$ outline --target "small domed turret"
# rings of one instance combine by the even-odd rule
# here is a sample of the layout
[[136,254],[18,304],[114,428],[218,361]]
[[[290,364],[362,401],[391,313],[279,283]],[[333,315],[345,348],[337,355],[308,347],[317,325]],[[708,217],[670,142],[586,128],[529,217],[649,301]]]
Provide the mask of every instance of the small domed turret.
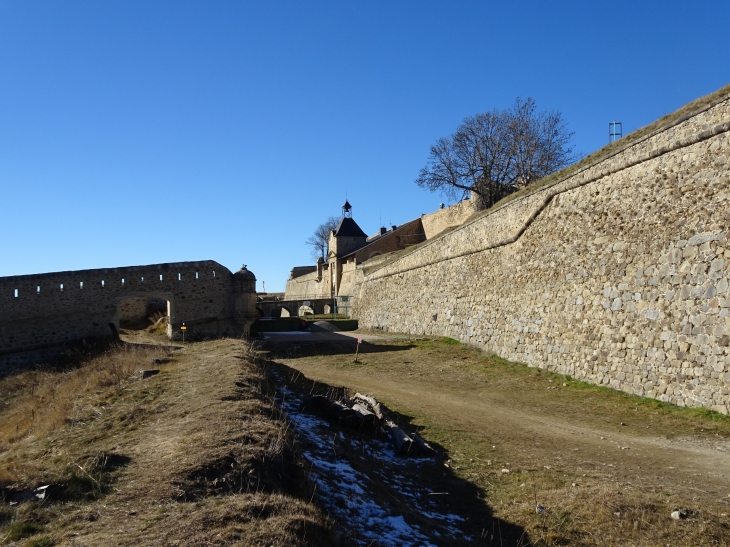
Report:
[[238,271],[233,274],[236,280],[245,281],[256,281],[256,277],[252,272],[248,270],[245,264]]
[[253,321],[256,317],[256,278],[253,272],[249,271],[246,265],[243,265],[240,270],[233,274],[233,281],[232,285],[233,291],[232,295],[234,316],[239,322],[248,322]]

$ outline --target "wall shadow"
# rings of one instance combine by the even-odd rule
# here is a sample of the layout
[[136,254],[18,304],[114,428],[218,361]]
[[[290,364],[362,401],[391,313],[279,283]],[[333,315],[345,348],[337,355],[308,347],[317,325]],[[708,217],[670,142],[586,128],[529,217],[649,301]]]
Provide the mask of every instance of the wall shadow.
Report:
[[[482,487],[456,475],[447,463],[450,458],[446,447],[425,439],[436,451],[435,457],[402,457],[382,458],[383,447],[390,447],[390,440],[384,432],[357,431],[322,417],[329,432],[318,443],[301,434],[298,441],[304,453],[315,451],[323,445],[330,446],[335,459],[329,465],[336,465],[343,462],[369,479],[367,490],[394,515],[402,517],[406,523],[424,532],[433,544],[447,546],[465,545],[525,547],[532,544],[526,532],[521,526],[496,517],[487,501],[487,494]],[[267,364],[267,374],[289,400],[304,401],[314,395],[324,395],[334,401],[353,394],[345,387],[332,385],[311,380],[297,370],[270,358]],[[412,416],[389,411],[389,417],[408,433],[416,432]],[[338,519],[346,535],[355,542],[362,541],[363,537],[354,537],[349,523]],[[385,351],[403,349],[403,345],[395,347],[379,346]],[[290,406],[289,414],[305,411]],[[451,516],[448,524],[440,517]],[[345,348],[331,348],[333,354]],[[327,458],[320,452],[315,459]]]
[[[354,356],[357,348],[357,342],[355,338],[334,333],[328,333],[326,338],[314,338],[308,339],[300,338],[290,341],[286,340],[268,339],[259,340],[257,343],[260,349],[268,352],[269,359],[285,359],[301,357],[308,357],[318,355],[345,355],[350,354]],[[414,344],[401,344],[397,345],[373,344],[364,340],[360,345],[359,354],[364,358],[367,354],[402,351],[406,351],[414,347]]]

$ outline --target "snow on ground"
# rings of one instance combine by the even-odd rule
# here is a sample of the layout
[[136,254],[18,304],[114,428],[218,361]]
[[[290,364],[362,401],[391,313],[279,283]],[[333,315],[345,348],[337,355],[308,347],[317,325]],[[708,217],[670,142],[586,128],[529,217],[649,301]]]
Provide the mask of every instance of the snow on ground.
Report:
[[[444,534],[454,538],[464,537],[458,526],[465,520],[457,515],[437,513],[429,491],[411,481],[412,471],[427,460],[409,459],[396,456],[390,443],[373,438],[363,438],[336,432],[326,420],[299,411],[303,397],[284,386],[284,375],[273,373],[279,382],[277,401],[295,427],[300,448],[307,463],[307,471],[316,488],[316,493],[323,507],[348,530],[359,546],[416,547],[435,545],[433,540]],[[411,521],[428,522],[428,531],[417,524],[408,524],[403,514],[382,499],[383,486],[407,505]],[[375,476],[370,478],[366,473],[356,470],[343,452],[346,448],[349,453],[368,454],[368,460],[376,465],[368,466]],[[382,495],[376,494],[378,488]]]

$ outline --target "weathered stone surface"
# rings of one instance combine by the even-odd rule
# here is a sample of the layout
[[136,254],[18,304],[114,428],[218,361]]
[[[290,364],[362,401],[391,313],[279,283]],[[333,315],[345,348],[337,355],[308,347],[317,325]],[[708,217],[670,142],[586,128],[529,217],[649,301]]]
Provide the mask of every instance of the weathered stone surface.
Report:
[[456,338],[516,361],[570,375],[586,381],[685,406],[700,406],[726,412],[730,403],[729,284],[730,176],[726,159],[730,149],[730,101],[727,97],[705,110],[563,180],[533,192],[428,243],[397,260],[352,273],[352,295],[357,296],[353,313],[364,327]]
[[238,326],[255,318],[255,276],[245,269],[232,274],[228,269],[214,261],[200,261],[14,276],[0,278],[0,370],[44,358],[46,348],[50,352],[58,345],[83,339],[110,338],[118,332],[120,318],[139,316],[150,298],[166,301],[169,318],[168,334],[172,337],[180,337],[179,325],[186,322],[188,338],[226,334],[239,334]]

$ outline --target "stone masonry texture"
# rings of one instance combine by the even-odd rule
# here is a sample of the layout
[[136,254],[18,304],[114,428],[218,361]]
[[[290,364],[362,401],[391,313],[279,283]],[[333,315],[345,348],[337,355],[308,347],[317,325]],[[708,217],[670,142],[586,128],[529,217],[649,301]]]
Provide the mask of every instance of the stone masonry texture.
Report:
[[352,294],[357,296],[353,313],[362,327],[451,337],[510,359],[623,391],[691,407],[707,407],[727,414],[730,403],[730,163],[730,101],[726,95],[697,114],[644,138],[600,162],[501,207],[427,243],[399,259],[367,270]]
[[232,274],[228,269],[214,261],[200,261],[139,266],[4,277],[0,278],[0,368],[37,360],[41,350],[77,341],[112,337],[118,332],[120,319],[139,314],[141,305],[151,298],[168,302],[169,317],[168,336],[179,339],[181,323],[186,322],[188,338],[238,333],[241,325],[255,317],[255,277],[249,272]]

